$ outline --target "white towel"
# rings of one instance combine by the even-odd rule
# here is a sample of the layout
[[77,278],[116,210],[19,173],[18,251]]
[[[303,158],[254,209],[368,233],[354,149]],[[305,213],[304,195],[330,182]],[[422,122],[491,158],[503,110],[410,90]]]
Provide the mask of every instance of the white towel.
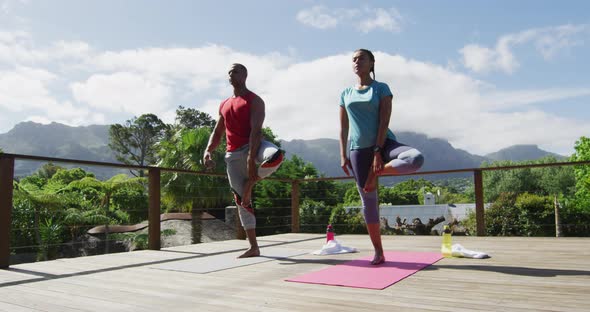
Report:
[[330,240],[319,250],[313,252],[312,254],[317,255],[325,255],[336,254],[349,253],[353,253],[359,251],[355,248],[342,246],[340,242],[337,240]]
[[474,251],[466,249],[461,245],[459,244],[453,244],[452,247],[452,256],[455,257],[459,257],[474,258],[479,259],[488,258],[491,257],[487,254],[483,252],[478,251]]

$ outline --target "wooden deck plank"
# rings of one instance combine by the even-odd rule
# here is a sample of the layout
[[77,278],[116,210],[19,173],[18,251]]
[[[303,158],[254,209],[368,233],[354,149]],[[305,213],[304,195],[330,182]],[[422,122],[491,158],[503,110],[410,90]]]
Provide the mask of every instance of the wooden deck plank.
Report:
[[0,312],[36,312],[41,310],[23,307],[18,305],[2,302],[0,302]]
[[[286,282],[285,279],[371,254],[372,248],[367,235],[343,235],[337,237],[344,245],[358,248],[361,253],[332,256],[317,256],[309,254],[204,274],[170,271],[151,268],[156,264],[234,252],[246,248],[246,242],[236,240],[168,248],[161,251],[141,251],[16,265],[7,270],[0,270],[0,311],[184,311],[188,310],[211,311],[226,311],[230,309],[240,311],[356,311],[361,310],[394,311],[589,311],[586,297],[590,284],[590,239],[582,238],[462,237],[454,237],[454,242],[462,244],[465,248],[490,253],[492,259],[445,259],[381,291],[362,289]],[[259,238],[264,256],[264,245],[313,251],[322,247],[324,236],[315,234],[284,234]],[[438,251],[441,238],[429,236],[384,236],[383,241],[386,250]]]

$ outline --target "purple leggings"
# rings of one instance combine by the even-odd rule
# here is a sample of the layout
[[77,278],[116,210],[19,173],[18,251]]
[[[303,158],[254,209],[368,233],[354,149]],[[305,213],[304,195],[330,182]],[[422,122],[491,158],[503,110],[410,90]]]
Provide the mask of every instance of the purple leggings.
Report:
[[[364,218],[367,224],[379,223],[379,208],[378,203],[377,190],[367,193],[362,190],[366,182],[373,160],[374,155],[373,147],[350,150],[350,159],[358,190],[362,201]],[[393,140],[387,138],[382,151],[382,158],[385,163],[389,163],[399,174],[411,173],[420,169],[424,162],[424,157],[418,150]]]

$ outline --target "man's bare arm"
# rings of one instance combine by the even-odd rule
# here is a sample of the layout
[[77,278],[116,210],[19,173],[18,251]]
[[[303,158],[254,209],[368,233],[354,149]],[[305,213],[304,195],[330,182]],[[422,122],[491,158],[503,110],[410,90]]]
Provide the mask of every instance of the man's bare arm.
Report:
[[215,165],[213,161],[211,156],[211,152],[215,150],[220,143],[223,135],[225,131],[225,125],[223,116],[219,115],[219,116],[213,131],[209,139],[208,144],[205,150],[203,157],[203,162],[208,169],[211,169]]

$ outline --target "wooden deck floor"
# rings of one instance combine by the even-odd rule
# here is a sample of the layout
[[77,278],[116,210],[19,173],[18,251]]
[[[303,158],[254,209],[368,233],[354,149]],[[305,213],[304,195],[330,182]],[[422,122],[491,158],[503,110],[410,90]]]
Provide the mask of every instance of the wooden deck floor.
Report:
[[[336,237],[347,245],[359,248],[361,253],[332,256],[316,256],[308,254],[203,274],[153,269],[154,265],[169,263],[183,259],[227,254],[244,248],[247,242],[235,240],[170,248],[160,251],[142,251],[15,265],[6,270],[0,270],[0,311],[266,311],[536,311],[590,311],[590,238],[576,238],[454,237],[454,243],[459,243],[468,249],[484,251],[491,255],[492,259],[445,259],[383,290],[374,290],[285,282],[284,279],[371,254],[370,242],[367,235],[343,235]],[[261,245],[276,246],[313,251],[321,247],[325,236],[312,234],[284,234],[259,238]],[[385,250],[437,251],[440,245],[440,237],[385,236],[384,241]]]

